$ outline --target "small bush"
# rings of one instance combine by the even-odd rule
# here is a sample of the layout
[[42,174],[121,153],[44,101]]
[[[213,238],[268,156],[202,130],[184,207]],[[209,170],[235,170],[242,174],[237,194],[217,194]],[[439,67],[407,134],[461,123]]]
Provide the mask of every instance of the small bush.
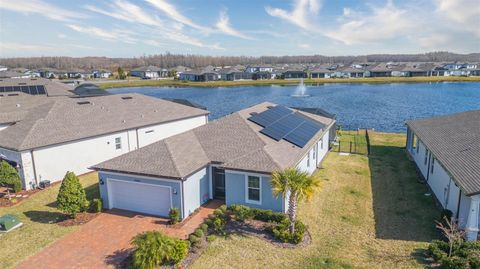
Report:
[[226,223],[225,219],[219,218],[221,217],[217,217],[212,220],[213,222],[213,227],[212,227],[215,233],[222,235],[226,234],[224,228]]
[[97,213],[101,212],[103,208],[103,203],[101,199],[100,198],[96,198],[92,200],[91,203],[90,202],[92,212]]
[[212,242],[216,240],[216,236],[214,235],[210,235],[206,237],[207,242]]
[[445,257],[447,257],[446,251],[443,250],[443,244],[447,244],[447,252],[448,250],[448,245],[446,242],[435,240],[428,246],[428,253],[435,261],[439,261]]
[[62,182],[57,198],[58,209],[74,218],[76,214],[87,209],[89,205],[89,201],[87,200],[85,191],[82,186],[77,176],[72,172],[67,172]]
[[287,215],[283,213],[279,212],[273,212],[272,210],[256,209],[252,209],[253,219],[258,220],[266,222],[281,222],[287,219]]
[[445,269],[469,269],[469,267],[467,259],[461,257],[453,256],[451,257],[446,257],[442,258],[440,268]]
[[205,224],[208,226],[206,227],[213,228],[213,222],[212,218],[209,218],[205,220],[204,223]]
[[177,264],[182,261],[187,254],[188,250],[188,242],[181,240],[172,238],[165,235],[158,231],[147,231],[136,236],[132,239],[132,243],[135,247],[133,255],[133,267],[140,269],[151,269],[161,265],[170,265]]
[[5,161],[1,161],[0,164],[0,186],[4,186],[11,187],[15,193],[17,193],[21,191],[22,187],[22,185],[20,177],[17,170],[9,164],[9,163]]
[[194,233],[194,235],[200,238],[202,238],[204,235],[204,233],[202,229],[198,228],[197,228]]
[[283,242],[297,244],[303,241],[303,238],[306,231],[306,227],[301,221],[297,220],[295,224],[295,233],[291,234],[289,230],[290,223],[289,219],[282,221],[272,228],[272,232],[275,238]]
[[191,245],[194,246],[200,242],[200,238],[193,234],[190,234],[188,239]]
[[440,267],[444,269],[480,269],[480,242],[470,242],[460,241],[453,245],[452,254],[449,258],[449,251],[450,247],[448,242],[438,240],[434,240],[429,245],[427,254],[431,257],[436,261],[440,263]]
[[228,207],[228,210],[230,210],[237,220],[243,222],[248,219],[250,219],[254,217],[253,212],[248,206],[240,205],[232,205]]
[[205,233],[203,234],[206,234],[208,230],[208,226],[209,228],[208,224],[204,223],[200,225],[200,229]]
[[178,208],[171,208],[169,212],[170,224],[175,224],[179,222],[180,213]]

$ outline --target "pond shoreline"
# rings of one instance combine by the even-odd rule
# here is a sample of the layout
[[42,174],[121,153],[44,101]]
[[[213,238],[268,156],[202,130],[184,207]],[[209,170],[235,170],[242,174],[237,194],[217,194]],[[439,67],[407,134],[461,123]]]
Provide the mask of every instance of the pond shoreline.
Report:
[[[283,80],[279,79],[267,80],[254,80],[232,81],[219,81],[197,82],[173,80],[169,79],[162,80],[142,80],[120,81],[114,81],[110,82],[106,81],[88,81],[97,84],[100,88],[104,89],[134,87],[177,87],[181,88],[188,87],[210,88],[225,87],[252,86],[263,86],[276,85],[280,86],[285,85],[294,85],[299,83],[300,79]],[[380,84],[399,83],[428,83],[451,82],[480,82],[480,77],[442,77],[391,77],[369,78],[334,78],[312,79],[305,79],[304,82],[307,85],[346,83],[351,84],[364,83]]]

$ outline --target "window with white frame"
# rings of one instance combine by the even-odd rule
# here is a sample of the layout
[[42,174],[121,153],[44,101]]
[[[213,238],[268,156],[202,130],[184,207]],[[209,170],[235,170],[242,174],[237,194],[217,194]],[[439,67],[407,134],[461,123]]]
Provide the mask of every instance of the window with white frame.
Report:
[[316,150],[317,146],[316,144],[313,148],[313,160],[315,160],[316,156]]
[[424,165],[427,165],[427,162],[429,150],[425,147],[425,152],[424,161]]
[[117,137],[116,139],[115,137],[115,146],[116,150],[118,150],[122,148],[121,137]]
[[324,145],[323,141],[323,137],[322,136],[321,143],[321,148],[323,151],[323,143]]
[[308,152],[307,155],[307,167],[310,167],[310,152]]
[[431,169],[431,174],[435,173],[434,172],[435,160],[436,160],[435,157],[432,158]]
[[417,139],[417,145],[416,150],[418,154],[419,152],[420,147],[420,143],[421,143],[419,139]]
[[260,204],[261,202],[261,178],[258,176],[253,176],[249,175],[248,177],[247,175],[247,187],[246,202]]

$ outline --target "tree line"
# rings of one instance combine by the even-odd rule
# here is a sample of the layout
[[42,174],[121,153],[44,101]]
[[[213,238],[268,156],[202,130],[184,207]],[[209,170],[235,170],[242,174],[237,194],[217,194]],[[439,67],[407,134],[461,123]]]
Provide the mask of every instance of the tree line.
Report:
[[102,69],[115,70],[119,67],[130,69],[142,66],[152,65],[165,68],[173,68],[177,66],[184,66],[192,68],[201,67],[210,65],[217,66],[225,66],[255,64],[310,64],[337,63],[350,64],[354,62],[358,63],[367,62],[480,62],[480,53],[460,54],[439,51],[421,54],[376,54],[357,56],[330,56],[316,55],[294,56],[262,56],[258,57],[248,56],[211,56],[201,55],[165,53],[139,57],[127,58],[87,57],[74,57],[58,56],[38,57],[6,58],[0,59],[0,65],[4,65],[10,68],[17,68],[19,67],[31,69],[49,68],[62,69],[82,69],[86,70],[97,69]]

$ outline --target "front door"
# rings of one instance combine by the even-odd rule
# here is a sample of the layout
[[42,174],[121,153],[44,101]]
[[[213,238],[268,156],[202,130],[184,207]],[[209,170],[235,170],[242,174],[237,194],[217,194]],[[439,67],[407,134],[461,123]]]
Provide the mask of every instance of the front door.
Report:
[[224,169],[220,169],[216,167],[212,167],[213,183],[213,197],[216,199],[225,199],[225,173]]

